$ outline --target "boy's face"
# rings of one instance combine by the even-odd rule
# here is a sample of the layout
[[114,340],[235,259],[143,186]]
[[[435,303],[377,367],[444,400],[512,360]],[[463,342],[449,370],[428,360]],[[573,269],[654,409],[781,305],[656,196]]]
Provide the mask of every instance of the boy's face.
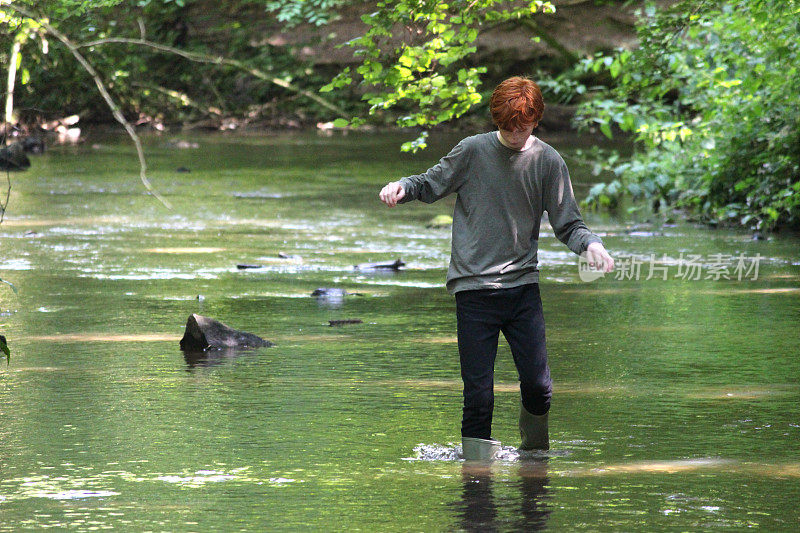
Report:
[[509,147],[519,150],[523,148],[536,125],[532,123],[531,125],[514,130],[507,130],[500,128],[499,129],[500,134],[506,142]]

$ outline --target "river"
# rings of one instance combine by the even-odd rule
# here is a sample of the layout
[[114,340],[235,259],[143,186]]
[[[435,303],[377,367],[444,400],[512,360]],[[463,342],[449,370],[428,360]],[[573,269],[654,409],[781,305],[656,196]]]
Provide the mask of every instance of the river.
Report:
[[[426,228],[429,219],[452,211],[453,199],[386,209],[376,197],[385,181],[424,170],[459,140],[453,133],[434,140],[424,154],[400,154],[398,134],[320,135],[307,133],[267,136],[199,135],[196,148],[175,149],[164,135],[145,139],[151,181],[175,206],[170,211],[142,191],[135,152],[124,137],[103,135],[75,147],[56,147],[33,159],[32,170],[14,175],[9,209],[0,228],[0,277],[13,283],[20,293],[0,284],[0,330],[13,350],[9,366],[0,367],[0,531],[32,529],[164,531],[657,531],[736,530],[795,531],[800,521],[800,335],[800,237],[779,235],[755,242],[747,232],[697,227],[679,220],[664,227],[586,212],[585,219],[617,260],[617,271],[595,281],[582,281],[576,257],[543,224],[540,244],[541,286],[554,391],[550,420],[552,452],[524,459],[517,455],[518,386],[510,351],[502,338],[497,362],[494,437],[504,442],[503,459],[485,468],[466,465],[457,458],[461,398],[453,298],[442,288],[449,254],[449,228]],[[198,312],[276,342],[275,347],[199,360],[185,358],[177,344],[189,314]],[[552,137],[546,139],[565,155],[578,199],[584,197],[593,178],[570,156],[584,140]],[[372,274],[351,268],[357,263],[399,259],[408,265],[399,272]],[[321,301],[309,295],[318,287],[337,287],[354,294]],[[360,319],[361,323],[331,328],[329,320]],[[239,271],[239,262],[263,267]]]

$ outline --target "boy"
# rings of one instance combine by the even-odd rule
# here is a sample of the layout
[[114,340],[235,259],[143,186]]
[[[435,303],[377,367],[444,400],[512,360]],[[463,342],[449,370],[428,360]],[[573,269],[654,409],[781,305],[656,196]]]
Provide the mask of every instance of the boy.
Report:
[[500,330],[508,340],[520,378],[521,404],[519,424],[523,450],[549,449],[547,418],[551,396],[551,382],[545,345],[545,328],[538,284],[537,251],[541,216],[545,209],[557,238],[577,254],[585,253],[590,265],[609,273],[615,265],[598,236],[589,231],[582,219],[575,200],[566,164],[556,150],[531,134],[542,117],[544,105],[540,89],[531,79],[513,76],[497,86],[490,100],[490,113],[498,131],[471,136],[461,141],[439,163],[422,174],[406,177],[386,185],[380,192],[380,198],[389,208],[414,199],[430,203],[452,193],[457,193],[452,230],[452,249],[446,287],[456,298],[458,342],[463,388],[462,445],[465,460],[493,459],[501,444],[490,437],[493,406],[493,373]]

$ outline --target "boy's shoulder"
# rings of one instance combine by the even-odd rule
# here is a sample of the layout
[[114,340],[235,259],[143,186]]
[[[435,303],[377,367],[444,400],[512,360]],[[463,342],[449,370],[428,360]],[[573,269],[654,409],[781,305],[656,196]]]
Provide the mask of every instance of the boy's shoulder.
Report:
[[557,155],[561,156],[558,151],[551,145],[544,141],[540,137],[536,137],[538,143],[541,147],[542,152],[550,156]]
[[461,140],[459,144],[461,144],[465,147],[472,148],[491,144],[491,136],[494,135],[494,132],[489,132],[485,133],[479,133],[465,138]]
[[544,141],[540,138],[536,136],[537,142],[540,148],[541,157],[547,160],[560,163],[563,162],[563,158],[559,152],[555,148]]

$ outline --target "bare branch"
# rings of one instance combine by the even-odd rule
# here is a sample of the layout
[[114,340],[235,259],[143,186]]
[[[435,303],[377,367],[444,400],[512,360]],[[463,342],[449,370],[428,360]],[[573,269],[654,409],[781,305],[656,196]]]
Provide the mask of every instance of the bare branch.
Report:
[[10,178],[10,173],[9,170],[6,171],[7,187],[4,203],[0,204],[0,224],[2,224],[10,198],[10,194],[12,189],[12,184]]
[[350,117],[345,111],[317,95],[309,91],[300,88],[280,78],[272,76],[261,70],[234,59],[188,51],[143,39],[121,38],[105,38],[76,45],[77,49],[115,43],[142,46],[177,55],[191,61],[229,66],[246,72],[257,78],[264,80],[306,97],[335,112],[340,116],[349,119]]
[[119,107],[109,93],[98,73],[94,68],[78,50],[77,46],[61,32],[48,23],[44,17],[39,17],[26,9],[12,4],[7,4],[7,7],[26,17],[35,20],[49,33],[67,47],[76,59],[93,79],[101,95],[111,110],[114,117],[125,129],[135,145],[140,165],[140,178],[146,190],[161,202],[168,209],[172,208],[171,204],[154,189],[146,175],[147,167],[141,141],[132,125],[126,120]]
[[[0,203],[0,224],[2,224],[9,203],[12,186],[12,183],[10,179],[10,160],[6,169],[7,188],[5,200]],[[6,149],[6,155],[10,158],[10,154],[8,151],[8,142],[10,123],[6,122],[3,125],[2,141],[0,145]]]
[[165,95],[181,104],[189,106],[211,115],[215,115],[219,116],[223,114],[222,110],[216,107],[204,106],[195,101],[185,93],[156,85],[137,82],[131,82],[131,85],[135,87],[139,87],[155,91]]
[[562,44],[553,36],[545,30],[532,18],[525,18],[518,21],[518,24],[525,27],[559,53],[559,54],[567,64],[572,64],[578,62],[579,58]]

